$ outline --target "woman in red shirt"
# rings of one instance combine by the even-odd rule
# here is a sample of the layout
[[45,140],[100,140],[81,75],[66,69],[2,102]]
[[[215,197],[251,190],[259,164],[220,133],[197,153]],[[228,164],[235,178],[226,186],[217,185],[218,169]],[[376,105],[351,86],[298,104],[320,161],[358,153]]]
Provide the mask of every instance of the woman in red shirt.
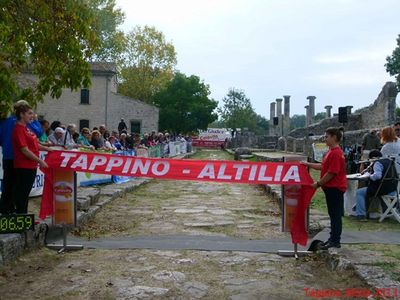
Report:
[[312,163],[304,162],[302,163],[316,170],[321,170],[320,180],[315,182],[312,187],[316,188],[320,187],[323,189],[326,199],[331,226],[330,237],[323,245],[321,249],[325,250],[332,247],[339,248],[341,247],[340,242],[342,230],[342,219],[344,207],[344,196],[347,186],[345,158],[339,144],[342,138],[342,128],[334,128],[332,127],[325,130],[325,140],[329,150],[324,157],[322,163]]
[[49,151],[50,149],[39,144],[36,136],[27,126],[33,119],[34,115],[31,106],[25,101],[19,101],[14,107],[14,109],[17,121],[12,133],[12,141],[14,153],[14,164],[16,179],[14,195],[15,197],[16,213],[25,214],[27,213],[28,203],[28,198],[34,182],[38,165],[39,164],[41,168],[47,168],[48,166],[46,162],[39,158],[39,149]]

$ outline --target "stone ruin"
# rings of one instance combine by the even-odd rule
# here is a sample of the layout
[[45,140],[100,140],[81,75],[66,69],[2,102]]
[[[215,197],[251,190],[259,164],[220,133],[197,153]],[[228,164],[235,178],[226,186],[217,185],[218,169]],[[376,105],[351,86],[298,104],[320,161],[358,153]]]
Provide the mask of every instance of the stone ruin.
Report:
[[[326,112],[326,118],[316,123],[312,122],[315,115],[315,96],[308,96],[309,103],[306,107],[306,127],[295,129],[289,132],[290,124],[290,96],[283,96],[270,104],[270,127],[268,136],[256,136],[251,133],[245,133],[233,139],[231,145],[233,148],[240,147],[246,147],[266,149],[277,149],[283,151],[302,153],[309,155],[311,152],[311,144],[317,141],[321,141],[326,128],[343,126],[345,130],[345,145],[350,147],[361,142],[363,135],[373,128],[381,129],[386,126],[390,126],[396,122],[396,99],[398,92],[395,82],[387,82],[383,87],[376,100],[370,105],[352,112],[352,106],[347,106],[347,114],[348,122],[345,124],[339,123],[337,114],[331,115],[332,105],[325,106]],[[284,100],[284,112],[282,115],[282,102]],[[274,117],[277,124],[278,125],[274,125]]]

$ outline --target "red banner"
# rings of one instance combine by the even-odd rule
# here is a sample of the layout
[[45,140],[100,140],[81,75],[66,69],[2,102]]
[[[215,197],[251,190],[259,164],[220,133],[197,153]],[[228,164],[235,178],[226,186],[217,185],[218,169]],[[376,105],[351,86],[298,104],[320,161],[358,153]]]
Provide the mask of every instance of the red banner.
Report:
[[[209,181],[231,183],[269,184],[302,185],[303,204],[307,207],[314,192],[310,186],[313,182],[305,166],[298,163],[256,162],[218,161],[161,159],[151,158],[127,157],[109,154],[68,151],[52,151],[45,157],[50,170],[45,170],[46,177],[40,217],[43,218],[54,213],[47,197],[52,193],[52,185],[53,179],[51,170],[55,169],[106,174],[124,176],[147,177],[152,178],[182,180]],[[292,234],[293,242],[305,245],[307,241],[307,235],[303,218],[294,223],[296,227],[303,223],[302,228],[295,238]]]

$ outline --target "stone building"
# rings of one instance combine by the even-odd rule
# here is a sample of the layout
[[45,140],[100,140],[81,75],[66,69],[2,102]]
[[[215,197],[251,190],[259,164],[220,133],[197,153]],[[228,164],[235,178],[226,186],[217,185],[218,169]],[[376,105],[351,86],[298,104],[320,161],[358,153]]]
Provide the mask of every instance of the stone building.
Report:
[[[73,91],[64,88],[60,99],[54,99],[46,95],[43,103],[39,103],[36,110],[38,115],[51,122],[55,120],[60,120],[63,124],[74,123],[80,128],[87,127],[92,128],[100,125],[105,124],[108,129],[117,129],[120,119],[124,118],[130,132],[138,132],[142,133],[154,130],[158,131],[159,111],[157,107],[147,104],[142,101],[132,99],[117,93],[116,65],[112,63],[91,63],[91,70],[92,72],[91,85],[88,89],[81,89],[77,91]],[[33,80],[36,78],[31,74],[24,74],[28,79]]]

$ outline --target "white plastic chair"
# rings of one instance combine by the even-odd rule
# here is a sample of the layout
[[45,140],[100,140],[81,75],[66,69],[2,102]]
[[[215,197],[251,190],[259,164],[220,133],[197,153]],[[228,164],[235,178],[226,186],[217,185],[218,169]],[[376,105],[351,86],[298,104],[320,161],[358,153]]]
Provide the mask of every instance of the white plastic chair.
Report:
[[385,218],[390,217],[394,217],[400,224],[400,182],[399,180],[397,188],[397,192],[394,196],[386,195],[381,196],[381,198],[388,208],[383,212],[382,213],[380,217],[379,222],[382,222]]

